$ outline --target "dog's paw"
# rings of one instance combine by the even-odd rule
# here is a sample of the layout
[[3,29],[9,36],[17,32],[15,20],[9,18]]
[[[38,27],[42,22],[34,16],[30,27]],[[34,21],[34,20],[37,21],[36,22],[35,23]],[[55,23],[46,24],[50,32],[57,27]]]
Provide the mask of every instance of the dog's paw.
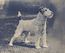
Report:
[[10,43],[7,45],[12,46],[14,45]]
[[45,48],[48,48],[48,45],[44,45],[41,47]]
[[34,47],[37,49],[38,49],[42,48],[39,46]]

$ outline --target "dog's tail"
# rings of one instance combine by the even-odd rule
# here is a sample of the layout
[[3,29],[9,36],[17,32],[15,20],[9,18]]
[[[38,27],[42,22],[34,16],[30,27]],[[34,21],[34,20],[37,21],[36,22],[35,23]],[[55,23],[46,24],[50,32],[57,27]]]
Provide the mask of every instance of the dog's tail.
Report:
[[20,11],[18,11],[17,16],[17,17],[21,17],[22,15]]

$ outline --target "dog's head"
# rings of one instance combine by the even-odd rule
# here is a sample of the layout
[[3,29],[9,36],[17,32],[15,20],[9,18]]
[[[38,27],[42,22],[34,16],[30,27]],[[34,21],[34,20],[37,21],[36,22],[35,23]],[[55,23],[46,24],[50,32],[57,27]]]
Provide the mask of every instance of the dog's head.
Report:
[[46,8],[41,7],[43,8],[40,8],[40,12],[46,17],[51,18],[53,17],[53,12],[49,9],[45,7]]

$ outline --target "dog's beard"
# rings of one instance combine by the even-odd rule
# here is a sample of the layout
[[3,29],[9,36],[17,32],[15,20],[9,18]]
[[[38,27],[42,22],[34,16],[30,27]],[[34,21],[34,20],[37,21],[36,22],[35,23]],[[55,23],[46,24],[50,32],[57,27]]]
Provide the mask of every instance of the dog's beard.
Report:
[[52,14],[48,17],[51,18],[53,17],[53,14]]

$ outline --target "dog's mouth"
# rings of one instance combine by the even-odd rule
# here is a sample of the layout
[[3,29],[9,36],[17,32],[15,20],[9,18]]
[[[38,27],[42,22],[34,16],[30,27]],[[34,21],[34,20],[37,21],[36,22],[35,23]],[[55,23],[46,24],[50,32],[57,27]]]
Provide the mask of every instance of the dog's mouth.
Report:
[[49,15],[49,18],[52,18],[53,16],[53,14]]
[[51,18],[53,17],[53,14],[49,15],[44,17]]
[[44,17],[51,18],[53,17],[53,13],[52,13],[49,15]]

